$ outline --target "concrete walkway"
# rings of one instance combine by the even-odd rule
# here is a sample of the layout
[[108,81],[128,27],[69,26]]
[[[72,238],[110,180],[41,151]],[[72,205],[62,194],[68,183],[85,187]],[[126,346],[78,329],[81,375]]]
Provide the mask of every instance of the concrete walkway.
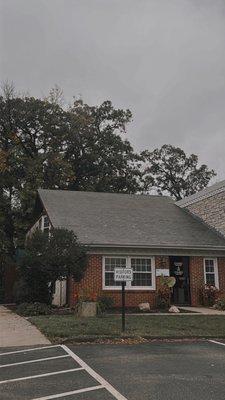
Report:
[[[186,311],[199,313],[205,315],[225,315],[225,311],[222,311],[211,308],[203,307],[182,307],[184,306],[180,307],[179,305],[179,308],[184,310]],[[182,315],[184,315],[183,313]]]
[[4,347],[34,345],[51,344],[40,331],[26,319],[12,312],[6,308],[0,305],[0,347]]

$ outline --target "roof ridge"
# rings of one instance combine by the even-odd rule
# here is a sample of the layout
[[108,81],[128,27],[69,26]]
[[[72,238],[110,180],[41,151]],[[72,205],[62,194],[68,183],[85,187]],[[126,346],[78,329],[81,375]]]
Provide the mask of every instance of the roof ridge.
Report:
[[193,194],[189,196],[187,196],[182,199],[177,201],[176,203],[177,205],[182,207],[183,206],[194,203],[203,199],[206,198],[210,197],[216,194],[216,193],[220,193],[224,191],[225,191],[225,180],[224,180],[217,182],[210,186],[205,188],[200,191]]
[[106,192],[92,191],[78,190],[60,189],[52,189],[38,188],[37,190],[38,194],[40,191],[62,192],[66,193],[64,192],[75,193],[73,192],[80,193],[98,194],[105,195],[123,195],[139,197],[153,197],[164,198],[172,200],[174,203],[175,201],[171,196],[167,195],[152,194],[138,193],[132,193],[114,192]]

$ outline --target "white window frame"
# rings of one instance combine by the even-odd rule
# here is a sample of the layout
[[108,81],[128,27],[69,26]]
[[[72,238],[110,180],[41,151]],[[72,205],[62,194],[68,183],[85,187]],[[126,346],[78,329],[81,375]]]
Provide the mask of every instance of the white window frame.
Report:
[[108,258],[122,258],[126,259],[126,266],[127,268],[131,268],[131,259],[150,259],[151,261],[152,286],[131,286],[131,284],[126,285],[124,289],[131,291],[147,291],[151,290],[152,291],[156,289],[155,276],[155,257],[143,256],[133,255],[135,256],[121,256],[115,255],[117,256],[111,255],[106,255],[108,256],[103,256],[102,261],[102,289],[105,290],[116,291],[121,290],[121,285],[119,286],[106,286],[105,283],[105,259]]
[[204,283],[207,284],[206,277],[207,272],[206,271],[206,261],[213,261],[214,265],[214,270],[215,282],[215,286],[218,290],[219,288],[219,282],[218,267],[218,263],[217,258],[207,257],[205,258],[204,259]]
[[[41,230],[43,232],[47,229],[45,228],[49,229],[49,233],[50,232],[51,226],[50,221],[48,216],[49,215],[43,214],[39,219],[37,222],[37,228]],[[45,218],[47,218],[49,223],[49,224],[48,228],[44,226],[44,222]],[[41,222],[40,227],[39,224],[40,220]]]

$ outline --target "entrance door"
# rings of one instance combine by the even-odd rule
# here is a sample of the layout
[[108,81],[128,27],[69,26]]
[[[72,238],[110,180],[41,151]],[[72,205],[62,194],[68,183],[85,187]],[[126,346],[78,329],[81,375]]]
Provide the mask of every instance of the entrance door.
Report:
[[190,303],[190,297],[189,274],[189,257],[170,257],[170,275],[175,277],[176,281],[176,282],[173,288],[172,299],[171,299],[174,304],[181,305],[189,305]]

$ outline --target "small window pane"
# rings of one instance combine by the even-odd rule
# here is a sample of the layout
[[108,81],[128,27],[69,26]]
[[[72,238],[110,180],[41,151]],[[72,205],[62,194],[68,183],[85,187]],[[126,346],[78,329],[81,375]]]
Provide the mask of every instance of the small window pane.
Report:
[[134,272],[136,271],[141,272],[151,272],[151,259],[147,259],[141,258],[142,259],[132,258],[131,261],[131,266]]
[[114,273],[112,273],[106,272],[105,275],[105,285],[108,286],[115,286],[114,277]]
[[206,266],[206,273],[214,273],[214,266]]
[[126,258],[105,258],[105,270],[108,271],[114,271],[115,268],[126,268]]
[[44,228],[48,228],[49,226],[49,220],[47,216],[44,216]]
[[133,281],[130,285],[137,287],[151,287],[152,285],[151,261],[151,259],[145,258],[132,258],[131,261],[131,266],[133,270]]
[[113,286],[113,287],[117,286],[121,286],[121,282],[115,282],[114,279],[114,269],[117,268],[126,268],[126,258],[118,258],[108,257],[106,258],[105,259],[105,286]]
[[209,285],[215,286],[215,275],[213,274],[206,274],[206,284]]
[[214,266],[214,260],[212,259],[206,259],[205,262],[206,267],[210,266]]
[[151,273],[134,273],[132,284],[132,286],[152,286],[152,277]]

